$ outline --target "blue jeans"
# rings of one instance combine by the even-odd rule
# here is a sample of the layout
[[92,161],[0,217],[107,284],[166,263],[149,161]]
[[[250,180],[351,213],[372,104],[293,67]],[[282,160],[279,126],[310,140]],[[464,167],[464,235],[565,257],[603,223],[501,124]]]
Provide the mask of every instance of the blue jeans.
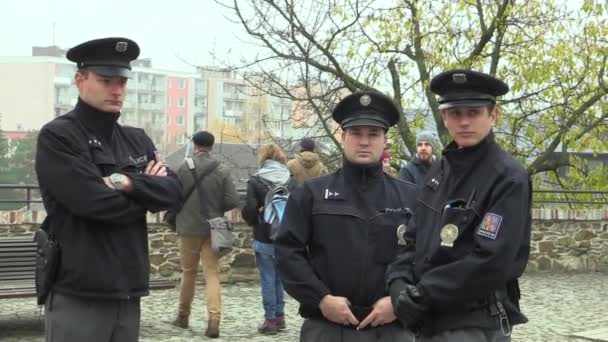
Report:
[[255,253],[257,267],[260,274],[260,281],[263,303],[265,314],[265,319],[274,319],[276,316],[284,314],[284,290],[276,268],[276,262],[274,254],[274,245],[258,241],[254,241],[253,245]]

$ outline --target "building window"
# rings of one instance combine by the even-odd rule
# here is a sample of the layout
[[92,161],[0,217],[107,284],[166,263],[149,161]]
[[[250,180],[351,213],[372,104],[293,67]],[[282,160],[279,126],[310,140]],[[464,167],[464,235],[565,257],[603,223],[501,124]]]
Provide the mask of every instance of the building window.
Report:
[[178,83],[178,88],[181,89],[185,89],[186,87],[186,80],[184,79],[180,79]]
[[142,104],[145,103],[150,103],[150,94],[147,94],[142,93],[138,94],[138,103]]
[[185,120],[184,121],[184,117],[183,115],[179,115],[177,116],[176,117],[176,125],[179,126],[184,126]]
[[181,145],[185,143],[185,139],[184,134],[179,134],[177,137],[177,144]]
[[177,103],[177,107],[183,108],[184,106],[185,108],[185,98],[183,97],[179,97]]

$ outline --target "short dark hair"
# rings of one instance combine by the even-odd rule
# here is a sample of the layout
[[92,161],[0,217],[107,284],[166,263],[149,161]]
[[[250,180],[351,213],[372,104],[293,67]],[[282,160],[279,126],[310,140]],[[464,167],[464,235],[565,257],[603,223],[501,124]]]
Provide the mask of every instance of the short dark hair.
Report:
[[315,143],[313,139],[309,138],[303,138],[300,142],[300,147],[301,151],[307,151],[314,152],[315,148]]
[[192,140],[193,143],[198,146],[203,147],[212,147],[214,143],[214,136],[210,132],[204,131],[200,131],[193,135]]

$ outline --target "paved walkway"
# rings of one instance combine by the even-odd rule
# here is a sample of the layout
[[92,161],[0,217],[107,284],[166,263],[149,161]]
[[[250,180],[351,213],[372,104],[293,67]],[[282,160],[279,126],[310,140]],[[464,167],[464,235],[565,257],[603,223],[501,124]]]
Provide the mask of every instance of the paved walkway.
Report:
[[575,337],[576,337],[591,341],[596,341],[600,342],[604,341],[608,341],[608,327],[604,327],[604,328],[589,330],[575,333],[570,336]]
[[[570,336],[581,331],[608,327],[608,275],[596,274],[533,274],[525,276],[522,280],[523,301],[522,306],[530,321],[527,325],[514,327],[513,341],[539,342],[584,341]],[[292,299],[288,301],[287,309],[288,329],[283,333],[270,337],[258,335],[256,328],[262,317],[263,310],[257,284],[240,284],[223,288],[224,314],[221,329],[222,338],[215,341],[245,341],[250,342],[273,341],[297,341],[301,320],[297,315],[297,305]],[[206,318],[203,299],[199,296],[194,305],[190,330],[183,330],[169,325],[176,310],[177,290],[152,291],[153,294],[143,300],[141,342],[185,342],[205,339],[203,335]],[[0,342],[24,342],[43,341],[43,328],[34,299],[0,299]],[[197,293],[201,294],[203,289],[198,287]]]

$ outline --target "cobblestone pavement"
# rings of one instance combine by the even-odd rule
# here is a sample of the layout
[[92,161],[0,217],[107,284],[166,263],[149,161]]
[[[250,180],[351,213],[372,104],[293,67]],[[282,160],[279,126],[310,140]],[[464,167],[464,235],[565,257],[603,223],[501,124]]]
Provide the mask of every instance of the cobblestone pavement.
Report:
[[[578,331],[608,326],[608,317],[606,313],[608,306],[608,275],[596,274],[528,274],[521,281],[523,297],[522,306],[530,321],[527,325],[516,326],[512,341],[579,341],[583,340],[569,338],[568,335]],[[293,300],[289,300],[287,306],[288,329],[280,334],[271,337],[259,335],[256,331],[256,326],[260,323],[263,313],[260,296],[260,291],[256,283],[226,286],[223,290],[223,298],[224,314],[221,327],[221,338],[215,341],[297,341],[299,327],[302,321],[297,315],[297,305]],[[185,330],[174,327],[169,323],[174,317],[178,294],[177,289],[153,291],[151,296],[145,298],[142,304],[143,311],[140,342],[155,342],[168,341],[175,342],[205,340],[203,335],[206,319],[206,311],[204,307],[203,289],[198,287],[191,320],[191,328]],[[42,319],[33,299],[0,299],[0,342],[24,342],[43,341],[43,328]]]

